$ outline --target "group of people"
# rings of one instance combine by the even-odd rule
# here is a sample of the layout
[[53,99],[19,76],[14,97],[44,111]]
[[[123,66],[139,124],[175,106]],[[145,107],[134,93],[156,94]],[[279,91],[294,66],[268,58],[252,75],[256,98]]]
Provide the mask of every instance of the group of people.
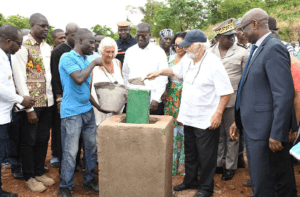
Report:
[[[45,161],[51,128],[52,167],[59,167],[61,181],[57,196],[72,197],[71,190],[75,187],[74,172],[83,170],[81,160],[84,164],[83,185],[92,191],[99,192],[99,186],[95,178],[94,170],[97,164],[97,127],[106,119],[114,114],[126,112],[126,106],[120,111],[106,111],[100,107],[94,85],[100,82],[118,83],[130,88],[151,90],[150,103],[150,115],[169,115],[174,117],[174,127],[172,175],[180,174],[184,176],[184,182],[174,187],[174,191],[189,189],[198,189],[194,197],[208,197],[213,195],[215,173],[221,174],[224,181],[233,179],[235,170],[239,167],[245,167],[244,154],[246,148],[250,178],[247,182],[252,188],[254,197],[297,196],[293,164],[289,151],[297,137],[298,123],[300,119],[299,84],[300,63],[292,46],[280,40],[277,30],[276,20],[259,8],[254,8],[236,21],[232,17],[213,29],[216,34],[211,45],[205,34],[199,29],[175,33],[170,29],[161,30],[159,45],[150,42],[151,30],[149,24],[143,22],[138,24],[135,39],[130,34],[130,23],[125,21],[117,24],[120,38],[116,41],[99,33],[94,35],[89,29],[79,27],[76,23],[68,23],[65,31],[57,29],[52,32],[54,44],[53,48],[45,42],[49,27],[46,17],[38,13],[30,16],[30,30],[20,30],[11,25],[3,25],[0,29],[0,87],[0,162],[10,161],[13,178],[23,179],[30,190],[34,192],[42,192],[56,182],[45,174]],[[0,197],[19,196],[2,190],[0,181]],[[131,81],[139,77],[150,79],[139,85]]]

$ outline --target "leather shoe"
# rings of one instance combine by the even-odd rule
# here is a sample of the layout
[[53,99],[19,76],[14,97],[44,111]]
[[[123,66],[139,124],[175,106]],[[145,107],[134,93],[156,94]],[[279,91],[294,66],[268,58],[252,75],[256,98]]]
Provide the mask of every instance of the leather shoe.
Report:
[[233,178],[234,174],[234,170],[228,170],[226,169],[224,173],[222,175],[222,180],[231,180]]
[[250,178],[249,180],[247,180],[241,184],[245,187],[252,187],[251,180]]
[[86,184],[83,183],[83,185],[89,189],[96,191],[94,192],[99,192],[99,186],[95,180],[93,178],[91,181]]
[[1,195],[0,193],[0,197],[18,197],[18,194],[14,193],[10,193],[10,192],[3,191]]
[[21,171],[17,172],[13,172],[12,175],[15,179],[19,179],[20,180],[24,179],[23,172]]
[[201,191],[197,191],[193,197],[209,197],[212,195],[207,195],[205,194]]
[[61,197],[72,197],[71,190],[67,188],[59,188],[58,195],[56,196]]
[[216,174],[223,174],[224,172],[223,168],[221,167],[216,167],[215,175]]
[[176,186],[174,186],[174,191],[180,191],[190,189],[198,189],[198,187],[190,187],[186,185],[183,183],[180,184]]

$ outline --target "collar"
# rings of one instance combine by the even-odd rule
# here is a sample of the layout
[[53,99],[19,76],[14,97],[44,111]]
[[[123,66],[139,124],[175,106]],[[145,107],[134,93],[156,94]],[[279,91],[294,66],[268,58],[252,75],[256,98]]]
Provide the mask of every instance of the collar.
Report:
[[255,44],[257,47],[258,48],[269,34],[271,34],[271,32],[267,33],[258,40],[257,41]]
[[150,50],[152,47],[152,43],[150,41],[149,44],[143,49],[141,49],[138,45],[137,43],[137,45],[138,49],[143,50]]
[[29,32],[27,39],[30,41],[31,45],[38,45],[42,44],[46,41],[42,40],[43,41],[39,44],[37,42]]
[[129,45],[129,43],[132,38],[131,34],[127,40],[122,40],[120,38],[121,42],[122,43],[128,43]]
[[[82,56],[76,52],[76,51],[72,49],[71,52],[72,54],[78,57],[81,57],[82,59]],[[88,58],[86,57],[88,56],[84,55],[84,61]]]
[[0,57],[2,57],[5,61],[9,61],[8,56],[2,49],[1,47],[0,49]]

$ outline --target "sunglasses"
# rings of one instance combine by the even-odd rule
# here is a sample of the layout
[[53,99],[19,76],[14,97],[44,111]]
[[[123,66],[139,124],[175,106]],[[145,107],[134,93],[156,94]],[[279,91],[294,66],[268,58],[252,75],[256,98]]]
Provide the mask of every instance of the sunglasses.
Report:
[[44,24],[35,24],[37,25],[44,29],[46,29],[44,28],[50,29],[50,26],[47,24],[48,25]]
[[223,37],[228,39],[228,40],[236,36],[234,35],[236,34],[232,34],[230,35],[220,35],[220,37]]
[[11,40],[13,39],[6,38],[6,40],[10,40],[18,44],[20,48],[22,46],[22,42],[18,42],[15,40]]
[[182,49],[184,48],[182,47],[177,44],[173,44],[172,47]]

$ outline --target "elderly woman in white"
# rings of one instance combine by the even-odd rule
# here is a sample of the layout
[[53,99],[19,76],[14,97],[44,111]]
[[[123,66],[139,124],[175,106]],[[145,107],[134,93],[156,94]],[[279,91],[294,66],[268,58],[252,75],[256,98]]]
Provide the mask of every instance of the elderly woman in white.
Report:
[[[105,37],[101,42],[99,46],[98,51],[102,54],[103,66],[98,66],[94,68],[93,73],[92,91],[92,95],[95,99],[95,100],[99,105],[94,85],[95,83],[102,82],[109,82],[113,83],[117,82],[119,84],[124,85],[124,81],[122,75],[122,71],[121,64],[119,60],[115,59],[116,55],[117,55],[118,49],[116,42],[111,38],[109,37]],[[112,113],[104,113],[98,110],[94,107],[94,111],[96,120],[96,125],[98,126],[106,119],[112,116]]]

